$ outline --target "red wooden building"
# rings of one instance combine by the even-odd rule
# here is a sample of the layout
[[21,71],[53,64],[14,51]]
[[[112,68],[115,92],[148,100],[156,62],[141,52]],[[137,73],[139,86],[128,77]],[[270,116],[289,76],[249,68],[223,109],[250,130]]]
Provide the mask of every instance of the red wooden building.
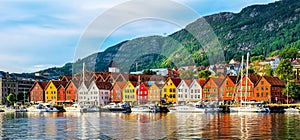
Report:
[[137,86],[136,91],[136,95],[138,104],[147,104],[148,102],[148,89],[144,83],[141,83],[141,84]]
[[219,89],[223,80],[225,79],[223,78],[209,78],[203,86],[203,98],[201,98],[205,101],[220,100],[219,97],[220,92]]
[[45,102],[45,91],[44,89],[48,82],[35,82],[31,88],[30,91],[30,102],[34,103],[37,102]]

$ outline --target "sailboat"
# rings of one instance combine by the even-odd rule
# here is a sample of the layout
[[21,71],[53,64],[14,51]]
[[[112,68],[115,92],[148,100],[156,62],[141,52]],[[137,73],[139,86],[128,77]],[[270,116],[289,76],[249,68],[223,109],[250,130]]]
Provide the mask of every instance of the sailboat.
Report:
[[[246,87],[246,91],[244,95],[245,96],[244,99],[246,100],[243,100],[242,84],[243,74],[242,72],[241,74],[241,78],[240,82],[241,84],[240,102],[240,106],[234,107],[230,107],[230,112],[269,112],[270,110],[269,108],[263,107],[263,103],[262,102],[248,101],[247,102],[248,80],[248,75],[249,57],[249,52],[247,53],[246,76],[246,84],[245,82]],[[243,65],[244,57],[242,57],[241,70],[243,69]]]
[[[287,113],[299,113],[300,111],[300,109],[295,107],[296,108],[291,107],[287,107],[289,108],[285,108],[284,111]],[[288,85],[287,88],[287,105],[289,103],[288,94]]]

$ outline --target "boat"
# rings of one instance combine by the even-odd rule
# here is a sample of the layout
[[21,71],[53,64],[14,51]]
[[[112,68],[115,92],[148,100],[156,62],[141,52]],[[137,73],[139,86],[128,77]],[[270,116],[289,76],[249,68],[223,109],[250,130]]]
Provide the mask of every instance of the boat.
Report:
[[300,109],[296,108],[294,108],[290,107],[283,110],[287,113],[299,113],[300,111]]
[[90,107],[85,107],[84,111],[85,109],[86,111],[87,112],[99,112],[101,110],[97,107],[93,106],[88,106]]
[[27,112],[27,109],[24,107],[17,107],[16,109],[15,107],[15,112]]
[[252,101],[250,102],[240,102],[243,104],[240,106],[234,107],[230,107],[230,112],[270,112],[270,109],[268,107],[264,107],[263,102],[256,102]]
[[70,106],[64,108],[66,112],[82,112],[85,110],[78,104],[72,104],[74,105]]
[[[230,107],[230,112],[270,112],[270,110],[269,108],[264,106],[263,103],[264,102],[247,101],[248,81],[248,76],[249,56],[249,52],[247,53],[246,68],[246,82],[245,80],[246,89],[245,87],[246,91],[244,93],[245,94],[244,101],[242,96],[243,94],[243,90],[242,83],[241,86],[241,99],[239,105],[240,106],[234,106]],[[242,57],[241,69],[243,69],[243,65],[244,57]],[[241,75],[241,83],[243,82],[243,72]]]
[[138,105],[140,106],[135,106],[132,108],[131,109],[132,112],[154,112],[154,109],[156,108],[153,108],[148,105]]
[[27,108],[27,111],[30,112],[46,112],[46,109],[43,105],[39,104],[35,104]]
[[171,112],[175,112],[186,113],[205,113],[206,109],[205,108],[201,108],[191,105],[176,105],[174,106],[169,108]]
[[122,104],[123,103],[111,103],[105,106],[100,109],[101,112],[119,112],[130,113],[131,111],[131,110],[130,106],[126,103]]
[[51,106],[53,105],[48,104],[44,104],[44,106],[46,110],[46,112],[58,112],[59,110],[55,107]]

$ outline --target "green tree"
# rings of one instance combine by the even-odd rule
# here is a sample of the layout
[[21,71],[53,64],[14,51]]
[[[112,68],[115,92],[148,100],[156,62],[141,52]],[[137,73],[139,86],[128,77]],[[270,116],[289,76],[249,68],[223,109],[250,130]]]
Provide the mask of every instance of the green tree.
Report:
[[153,75],[157,75],[155,74],[157,73],[149,69],[147,69],[143,71],[143,74]]
[[265,76],[273,76],[274,71],[273,70],[270,65],[266,65],[264,73]]
[[193,79],[194,77],[194,72],[191,70],[184,70],[180,71],[180,78],[185,79]]
[[292,66],[291,62],[287,59],[282,59],[279,64],[275,70],[275,74],[282,80],[290,80],[292,78],[293,74]]
[[203,78],[208,79],[211,74],[212,73],[208,70],[203,70],[199,72],[198,75],[199,78]]
[[14,105],[12,104],[16,101],[16,97],[14,93],[10,93],[7,97],[7,99],[11,106],[12,105]]
[[300,92],[298,88],[299,88],[299,84],[295,81],[294,80],[290,80],[286,85],[284,91],[283,89],[283,94],[286,95],[288,95],[289,99],[290,97],[292,98],[299,97],[300,93],[298,92]]
[[287,47],[283,49],[279,54],[279,56],[283,57],[284,58],[297,58],[298,56],[298,49],[294,47],[291,48]]
[[[249,76],[251,74],[256,74],[255,70],[252,68],[248,68],[248,72]],[[246,68],[244,69],[241,71],[240,71],[238,75],[242,75],[241,74],[242,71],[244,76],[246,73],[247,69]]]

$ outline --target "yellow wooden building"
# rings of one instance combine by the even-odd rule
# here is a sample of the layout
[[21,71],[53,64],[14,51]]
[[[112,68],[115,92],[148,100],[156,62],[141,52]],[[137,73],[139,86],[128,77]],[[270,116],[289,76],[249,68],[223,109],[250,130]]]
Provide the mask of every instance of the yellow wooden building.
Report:
[[179,78],[168,78],[165,83],[163,87],[162,86],[161,94],[162,92],[161,96],[162,95],[161,97],[167,101],[165,102],[172,103],[176,103],[177,101],[177,87],[181,81],[181,79]]
[[131,105],[137,104],[136,103],[137,99],[136,98],[136,84],[137,83],[128,81],[126,85],[124,87],[122,91],[123,95],[122,93],[122,100],[130,104]]
[[57,88],[61,85],[61,81],[54,81],[50,80],[46,86],[45,89],[45,102],[52,102],[57,103]]

